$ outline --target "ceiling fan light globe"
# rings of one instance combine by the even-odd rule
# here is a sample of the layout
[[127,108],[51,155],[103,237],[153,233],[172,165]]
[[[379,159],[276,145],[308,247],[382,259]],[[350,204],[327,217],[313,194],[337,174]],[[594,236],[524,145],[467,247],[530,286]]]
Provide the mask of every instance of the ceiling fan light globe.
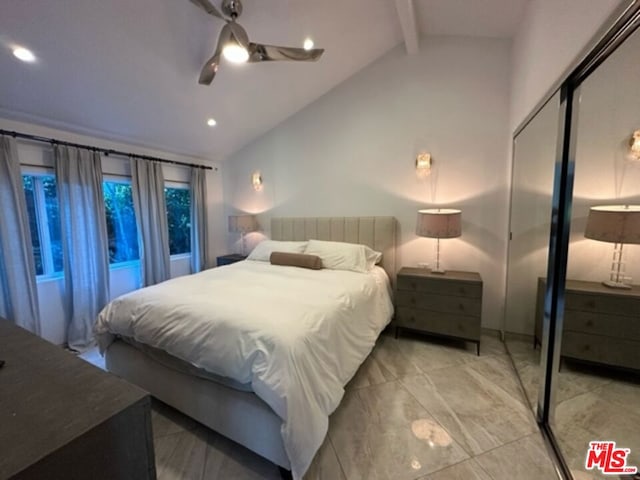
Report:
[[223,49],[222,53],[226,60],[233,63],[245,63],[249,58],[249,52],[245,48],[238,44],[229,42]]

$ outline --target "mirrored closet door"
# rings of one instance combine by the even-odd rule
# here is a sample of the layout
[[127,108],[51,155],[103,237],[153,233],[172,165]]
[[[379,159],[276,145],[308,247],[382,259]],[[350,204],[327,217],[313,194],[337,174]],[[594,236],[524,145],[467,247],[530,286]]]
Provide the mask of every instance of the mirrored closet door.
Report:
[[[630,449],[628,464],[640,467],[640,31],[636,31],[580,83],[573,96],[573,126],[572,138],[574,165],[573,193],[570,212],[570,231],[559,366],[555,383],[555,414],[551,416],[551,426],[567,464],[576,479],[613,478],[598,468],[586,470],[585,461],[590,441],[614,441],[618,447]],[[621,473],[614,478],[630,478]],[[637,150],[633,147],[637,137]]]
[[505,309],[505,340],[531,407],[535,411],[541,378],[540,366],[541,324],[541,296],[540,283],[546,275],[550,230],[554,167],[555,163],[560,101],[557,92],[514,138],[513,147],[513,160],[509,254],[507,278],[507,297]]
[[621,3],[609,25],[593,43],[593,50],[580,61],[514,136],[509,250],[504,330],[506,346],[543,433],[558,459],[558,472],[566,479],[584,480],[605,478],[640,479],[640,29],[640,0]]

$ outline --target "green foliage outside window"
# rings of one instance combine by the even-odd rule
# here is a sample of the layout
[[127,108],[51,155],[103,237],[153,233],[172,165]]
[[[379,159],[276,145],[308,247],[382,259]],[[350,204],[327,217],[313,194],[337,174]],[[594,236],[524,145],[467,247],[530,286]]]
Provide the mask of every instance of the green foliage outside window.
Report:
[[170,255],[190,253],[191,249],[190,244],[190,190],[185,188],[176,188],[166,187],[165,191],[169,236]]
[[131,185],[127,183],[105,181],[103,184],[106,220],[109,250],[109,260],[110,264],[139,260],[138,238],[135,213],[133,203]]
[[23,185],[25,196],[29,221],[31,240],[36,271],[36,275],[42,275],[44,272],[44,268],[37,221],[36,212],[36,206],[35,181],[34,177],[30,175],[23,175]]

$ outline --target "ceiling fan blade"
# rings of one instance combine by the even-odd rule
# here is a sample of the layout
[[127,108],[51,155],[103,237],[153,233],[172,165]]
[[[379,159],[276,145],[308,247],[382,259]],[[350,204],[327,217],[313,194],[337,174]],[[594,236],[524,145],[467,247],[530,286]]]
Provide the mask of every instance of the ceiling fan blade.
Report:
[[314,49],[306,50],[302,48],[278,46],[249,43],[249,51],[250,57],[248,61],[252,63],[267,61],[316,61],[324,54],[324,49]]
[[224,20],[226,21],[225,17],[221,14],[219,10],[208,0],[189,0],[193,3],[201,8],[209,14]]
[[234,21],[228,23],[231,30],[233,36],[237,41],[240,45],[249,50],[250,44],[248,35],[243,27]]
[[199,83],[203,85],[210,85],[212,82],[217,72],[220,65],[221,55],[224,44],[228,41],[231,34],[231,31],[227,23],[222,29],[219,35],[218,42],[216,46],[216,49],[212,57],[206,62],[201,71],[199,79]]
[[200,74],[198,82],[202,85],[210,85],[212,82],[218,70],[220,63],[220,54],[214,54],[207,62],[203,67]]

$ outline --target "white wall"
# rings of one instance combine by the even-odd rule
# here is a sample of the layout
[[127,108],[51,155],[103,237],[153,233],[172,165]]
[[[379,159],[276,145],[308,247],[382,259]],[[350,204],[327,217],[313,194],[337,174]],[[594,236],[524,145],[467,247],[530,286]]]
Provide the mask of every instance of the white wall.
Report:
[[[222,174],[220,166],[208,160],[177,155],[95,138],[55,129],[0,118],[0,129],[49,137],[71,142],[91,145],[107,149],[112,149],[144,155],[149,155],[167,159],[213,166],[214,170],[207,170],[208,207],[209,221],[208,227],[209,243],[208,253],[210,266],[215,265],[215,257],[226,251],[226,227],[223,214]],[[60,278],[43,278],[38,280],[38,290],[42,327],[42,336],[53,343],[62,344],[66,341],[65,328],[66,323],[63,302],[64,281]],[[134,265],[111,268],[110,274],[110,293],[113,298],[140,287],[141,283],[139,268]],[[18,147],[19,161],[34,166],[52,167],[52,150],[45,144],[25,142],[19,140]],[[130,175],[128,161],[120,157],[102,157],[103,172],[118,175]],[[163,165],[165,179],[184,182],[189,180],[188,169],[170,165]],[[189,256],[171,259],[171,275],[174,277],[190,273]]]
[[[435,241],[414,235],[417,209],[436,205],[462,208],[463,233],[461,238],[442,241],[444,268],[480,272],[484,280],[483,325],[498,328],[501,322],[504,290],[508,197],[507,178],[509,43],[501,40],[453,37],[427,37],[417,56],[407,56],[403,46],[399,46],[350,78],[309,106],[226,160],[224,172],[225,203],[229,214],[235,210],[260,213],[259,220],[267,235],[270,216],[328,216],[393,215],[400,221],[399,265],[413,266],[422,261],[433,262]],[[430,177],[423,179],[416,175],[414,160],[417,148],[426,148],[434,157],[434,167]],[[262,191],[252,190],[250,179],[253,171],[262,172],[264,183]],[[262,236],[253,233],[248,240],[253,243]]]
[[523,19],[513,40],[511,59],[512,66],[511,77],[510,131],[514,131],[563,73],[578,56],[598,29],[621,3],[628,3],[629,0],[530,0],[527,5]]

